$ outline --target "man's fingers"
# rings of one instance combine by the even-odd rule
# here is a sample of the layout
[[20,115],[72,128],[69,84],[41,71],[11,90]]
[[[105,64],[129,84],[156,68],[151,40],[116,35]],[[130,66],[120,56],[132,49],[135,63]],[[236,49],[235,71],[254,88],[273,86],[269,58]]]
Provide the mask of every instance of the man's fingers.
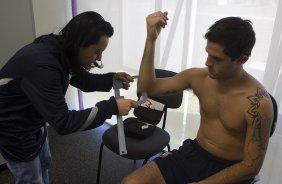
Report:
[[151,22],[151,25],[157,25],[163,28],[165,28],[165,27],[167,24],[167,19],[162,17],[154,17]]
[[167,24],[167,22],[162,20],[161,20],[159,24],[163,29]]
[[150,17],[161,16],[167,16],[168,14],[168,12],[167,11],[161,12],[163,11],[158,11],[156,12],[155,12],[149,15]]
[[154,13],[148,16],[151,18],[162,18],[164,20],[168,20],[168,16],[167,18],[168,13],[166,12],[162,13],[164,12],[158,12]]

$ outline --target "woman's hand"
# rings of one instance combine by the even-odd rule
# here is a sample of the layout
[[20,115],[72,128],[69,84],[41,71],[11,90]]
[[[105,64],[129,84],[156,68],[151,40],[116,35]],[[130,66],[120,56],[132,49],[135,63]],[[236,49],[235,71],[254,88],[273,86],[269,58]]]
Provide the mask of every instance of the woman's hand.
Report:
[[119,80],[123,81],[123,87],[124,89],[128,89],[130,86],[130,84],[128,83],[133,82],[133,77],[128,74],[124,72],[117,72],[119,73],[115,73],[113,77],[114,80]]
[[118,110],[118,115],[122,116],[127,115],[128,115],[129,111],[133,108],[137,108],[138,106],[137,102],[133,100],[129,99],[117,99],[116,102],[117,102]]

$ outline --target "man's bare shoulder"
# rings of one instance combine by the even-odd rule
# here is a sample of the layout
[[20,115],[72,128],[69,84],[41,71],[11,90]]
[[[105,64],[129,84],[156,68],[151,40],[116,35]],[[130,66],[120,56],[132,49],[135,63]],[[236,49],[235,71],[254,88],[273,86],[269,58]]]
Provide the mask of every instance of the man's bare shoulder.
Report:
[[179,73],[178,77],[185,78],[191,80],[196,80],[207,77],[208,76],[208,72],[207,68],[190,68],[188,69],[187,69]]
[[202,68],[198,68],[194,67],[196,68],[190,68],[183,71],[180,73],[184,73],[188,75],[201,76],[206,76],[208,75],[208,71],[206,67]]
[[208,72],[207,68],[190,68],[181,72],[174,77],[179,81],[183,81],[181,82],[188,84],[187,88],[193,88],[194,85],[200,82],[207,76],[208,76]]
[[246,79],[247,83],[244,85],[246,86],[245,89],[247,94],[251,96],[252,95],[256,95],[254,94],[261,96],[265,96],[269,97],[268,93],[267,91],[261,83],[251,75],[249,73],[247,76],[247,81]]
[[246,111],[248,115],[253,115],[258,113],[263,114],[266,116],[271,117],[273,113],[272,112],[272,102],[268,92],[261,83],[254,78],[255,77],[250,76],[250,82],[247,89],[246,90],[246,98],[248,105],[248,111]]
[[264,86],[256,86],[258,87],[254,88],[248,92],[246,96],[248,104],[250,109],[255,109],[258,111],[264,112],[267,114],[269,113],[269,109],[272,109],[272,102],[268,92],[262,87]]

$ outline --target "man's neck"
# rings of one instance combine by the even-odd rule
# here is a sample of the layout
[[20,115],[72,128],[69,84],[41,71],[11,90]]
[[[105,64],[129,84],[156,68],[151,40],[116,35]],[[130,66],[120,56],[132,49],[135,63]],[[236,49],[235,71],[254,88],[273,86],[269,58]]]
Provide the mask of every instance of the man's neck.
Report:
[[234,73],[232,77],[224,79],[217,79],[218,89],[223,92],[226,92],[242,85],[244,81],[247,74],[247,72],[243,69],[239,70],[238,72]]

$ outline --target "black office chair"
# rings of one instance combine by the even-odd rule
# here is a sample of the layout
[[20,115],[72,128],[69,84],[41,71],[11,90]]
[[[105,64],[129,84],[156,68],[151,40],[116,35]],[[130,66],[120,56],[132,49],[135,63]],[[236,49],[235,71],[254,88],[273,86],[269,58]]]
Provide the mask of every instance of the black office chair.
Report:
[[[275,98],[270,94],[268,95],[272,98],[271,99],[273,106],[273,120],[270,133],[270,137],[272,136],[275,130],[277,122],[278,116],[278,108]],[[259,181],[260,180],[260,176],[258,174],[254,179],[251,184],[253,184]]]
[[[160,121],[163,114],[163,121],[162,128],[156,127],[152,133],[147,137],[142,139],[134,138],[125,134],[126,147],[128,154],[124,155],[121,155],[122,157],[134,160],[134,164],[138,160],[144,159],[143,166],[152,157],[163,151],[166,146],[170,152],[169,140],[170,142],[170,135],[164,130],[165,128],[167,113],[167,109],[171,108],[175,109],[180,107],[182,103],[183,93],[184,92],[180,92],[172,94],[158,97],[148,97],[165,105],[162,113],[154,113],[149,109],[145,110],[141,108],[134,109],[134,115],[139,119],[143,121],[149,121],[152,119],[157,120],[156,124],[158,124]],[[110,128],[106,130],[102,137],[102,142],[100,147],[97,178],[96,184],[99,184],[100,178],[101,167],[103,150],[104,145],[108,148],[114,153],[119,154],[119,145],[118,140],[117,125],[115,125]],[[177,73],[165,70],[157,69],[155,71],[157,78],[170,77],[175,75]],[[129,118],[123,121],[131,121],[137,118]]]
[[275,130],[277,124],[278,114],[278,108],[275,98],[270,94],[269,94],[271,98],[273,106],[273,114],[274,112],[273,116],[273,120],[270,134],[270,138],[272,136]]

